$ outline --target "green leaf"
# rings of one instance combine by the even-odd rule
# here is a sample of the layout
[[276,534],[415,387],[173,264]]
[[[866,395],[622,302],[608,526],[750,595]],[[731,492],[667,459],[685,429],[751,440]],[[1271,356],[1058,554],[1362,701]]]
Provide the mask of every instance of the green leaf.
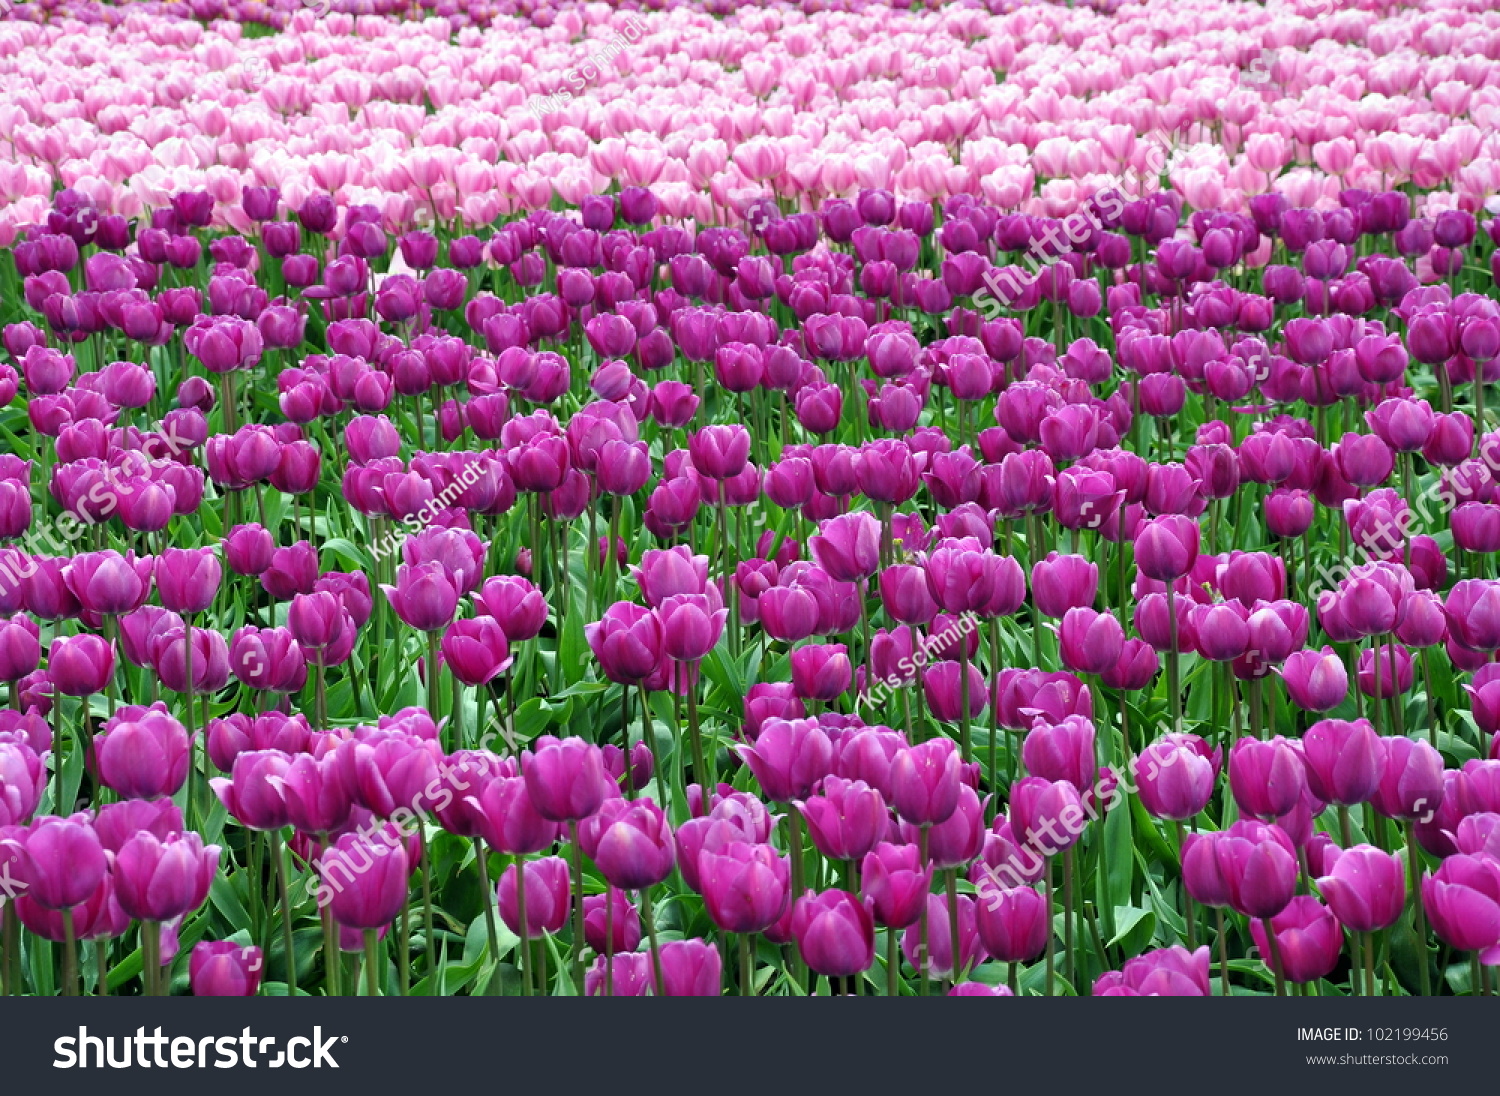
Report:
[[249,925],[251,920],[240,899],[234,892],[230,882],[230,878],[221,873],[216,875],[210,887],[209,894],[210,902],[232,925],[243,928]]
[[354,570],[368,570],[372,565],[367,552],[347,539],[336,537],[322,542],[322,551],[333,555],[346,566]]
[[1104,867],[1108,873],[1100,872],[1097,881],[1098,903],[1105,916],[1105,931],[1120,932],[1119,926],[1113,920],[1112,912],[1116,907],[1129,906],[1133,895],[1132,890],[1134,863],[1129,811],[1120,809],[1118,804],[1105,816],[1101,852],[1105,858]]
[[1116,933],[1107,943],[1111,947],[1124,942],[1124,951],[1132,956],[1145,950],[1155,932],[1156,920],[1155,916],[1150,910],[1134,906],[1117,906],[1114,910],[1114,917],[1117,928]]

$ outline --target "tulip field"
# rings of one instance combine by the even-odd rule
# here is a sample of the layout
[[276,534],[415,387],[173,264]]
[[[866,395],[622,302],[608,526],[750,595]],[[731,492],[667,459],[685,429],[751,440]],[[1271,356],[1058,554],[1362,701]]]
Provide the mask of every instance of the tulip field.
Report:
[[1491,0],[959,0],[627,0],[31,0],[0,7],[0,990],[11,996],[1489,996],[1500,988],[1500,13]]

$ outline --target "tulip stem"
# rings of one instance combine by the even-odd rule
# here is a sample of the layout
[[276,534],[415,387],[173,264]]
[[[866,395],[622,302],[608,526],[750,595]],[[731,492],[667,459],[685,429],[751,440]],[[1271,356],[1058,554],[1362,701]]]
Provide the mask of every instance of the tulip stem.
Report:
[[[791,870],[792,894],[791,901],[795,904],[804,892],[804,857],[801,813],[795,803],[789,803],[787,815],[791,858]],[[805,986],[805,976],[800,949],[795,954],[793,978],[799,986]]]
[[1375,977],[1375,937],[1373,932],[1364,933],[1365,967],[1367,995],[1373,997],[1377,995]]
[[63,996],[79,996],[81,991],[79,986],[76,930],[72,908],[67,908],[62,911],[62,921],[64,932],[63,968],[62,973]]
[[1471,956],[1471,996],[1481,996],[1485,990],[1484,974],[1479,954],[1476,950]]
[[1175,593],[1174,582],[1168,582],[1166,588],[1167,611],[1169,632],[1168,671],[1168,685],[1173,722],[1172,731],[1179,734],[1182,730],[1182,701],[1179,685],[1178,623],[1175,608]]
[[269,833],[271,852],[274,862],[279,901],[281,906],[283,942],[287,972],[286,977],[288,996],[295,997],[297,992],[296,956],[294,950],[292,931],[292,911],[287,882],[287,871],[280,832],[274,830]]
[[314,715],[316,728],[321,731],[327,730],[326,679],[326,670],[324,665],[322,653],[320,651],[314,660],[316,672],[315,693],[315,706]]
[[603,580],[601,588],[601,604],[611,596],[615,587],[614,571],[616,563],[615,546],[619,539],[620,516],[622,507],[620,499],[611,499],[608,535],[609,541],[604,555],[603,566]]
[[[641,697],[641,716],[643,740],[647,746],[653,760],[653,774],[658,783],[665,780],[665,774],[661,766],[655,738],[652,732],[652,720],[649,697],[649,692],[643,682],[640,687]],[[626,767],[628,773],[629,767],[628,751],[627,750]],[[627,786],[633,788],[633,781],[627,781]],[[633,790],[629,797],[633,798]],[[661,787],[667,786],[662,782]]]
[[3,950],[0,950],[0,991],[6,996],[16,995],[18,987],[12,979],[17,967],[16,961],[18,950],[17,921],[13,904],[7,900],[0,914],[0,941],[3,941]]
[[425,826],[418,826],[419,848],[419,857],[422,874],[422,888],[426,945],[427,970],[430,974],[436,971],[438,962],[434,928],[432,894],[432,867]]
[[639,890],[642,915],[647,928],[654,980],[655,991],[658,996],[668,996],[667,990],[662,971],[660,952],[654,915],[648,887]]
[[399,925],[400,941],[400,962],[398,966],[398,990],[401,996],[407,996],[409,988],[410,956],[410,931],[408,906],[403,903],[400,915]]
[[1065,949],[1068,981],[1075,994],[1077,994],[1073,915],[1074,866],[1073,848],[1071,846],[1063,852],[1063,868]]
[[481,891],[485,904],[486,926],[490,957],[495,966],[485,995],[493,995],[495,979],[498,973],[499,951],[495,894],[490,883],[488,867],[488,849],[482,837],[475,837],[476,862],[481,884]]
[[897,929],[892,926],[887,928],[888,961],[887,966],[887,996],[895,997],[900,995],[900,954],[897,937]]
[[1431,996],[1431,988],[1425,912],[1421,898],[1420,875],[1421,864],[1413,819],[1407,826],[1408,868],[1410,881],[1409,888],[1413,903],[1417,939],[1420,943],[1420,958],[1419,967],[1421,996]]
[[[711,801],[711,794],[714,787],[706,764],[701,732],[698,708],[698,681],[690,681],[687,694],[688,718],[695,780],[703,790],[706,804]],[[688,668],[687,673],[691,680],[695,665]],[[628,750],[625,759],[627,773],[629,768]]]
[[970,687],[969,678],[969,656],[966,636],[961,636],[959,646],[960,735],[960,746],[963,763],[967,766],[972,760],[969,702]]
[[514,869],[516,873],[516,897],[520,939],[520,958],[519,963],[521,975],[523,996],[532,996],[533,960],[527,915],[525,881],[525,862],[523,857],[517,856],[514,860]]
[[[584,905],[582,854],[577,821],[573,820],[569,822],[570,838],[573,849],[572,867],[575,897],[574,906],[574,942],[572,958],[573,975],[576,991],[581,997],[584,993],[583,951],[585,944]],[[606,906],[610,897],[606,892]]]
[[1052,861],[1048,859],[1043,873],[1045,902],[1048,923],[1047,928],[1045,954],[1046,978],[1046,995],[1050,997],[1055,994],[1055,964],[1054,949],[1053,904]]
[[373,928],[365,928],[364,933],[365,971],[366,995],[372,997],[381,996],[379,988],[379,979],[377,967],[378,960],[377,956],[378,930]]
[[987,700],[990,710],[990,721],[988,747],[988,778],[991,795],[988,807],[987,823],[992,825],[998,812],[999,786],[997,775],[997,743],[999,731],[998,706],[995,702],[991,683],[1000,670],[1002,664],[998,618],[992,617],[989,622],[989,673],[986,679]]
[[1433,684],[1430,657],[1428,648],[1423,648],[1420,654],[1425,686],[1425,696],[1427,711],[1427,720],[1429,735],[1429,743],[1435,750],[1437,746],[1437,725],[1433,695]]
[[259,831],[247,831],[246,841],[249,878],[252,882],[249,888],[249,913],[251,921],[251,932],[253,939],[265,946],[269,955],[269,929],[265,910],[266,898],[259,884],[263,874],[261,867],[262,845]]
[[741,933],[739,942],[740,962],[740,996],[756,996],[753,981],[753,964],[751,943],[752,933]]
[[142,955],[143,961],[143,980],[147,996],[161,996],[160,955],[160,923],[144,920],[141,924]]
[[1231,995],[1229,978],[1230,972],[1227,948],[1227,936],[1223,908],[1215,908],[1215,913],[1220,961],[1221,987],[1221,996],[1227,997]]
[[325,907],[322,914],[325,959],[325,996],[331,997],[340,995],[340,981],[339,976],[342,960],[338,939],[338,933],[334,923],[330,908]]
[[[1187,889],[1186,881],[1184,875],[1183,884],[1184,917],[1187,947],[1190,952],[1196,949],[1196,915],[1193,900]],[[1177,839],[1179,863],[1182,862],[1185,840],[1184,825],[1180,819],[1175,822]]]
[[437,631],[427,633],[427,657],[425,662],[427,707],[430,715],[435,722],[439,719],[438,704],[438,661],[440,637]]
[[[927,981],[929,966],[928,958],[929,936],[929,909],[928,896],[924,894],[919,933],[919,945],[916,965],[918,980],[918,991],[920,996],[926,996],[928,991]],[[924,824],[919,827],[919,864],[924,871],[928,870],[929,825]]]
[[605,978],[605,997],[614,997],[614,973],[613,969],[614,953],[613,927],[614,919],[613,888],[609,886],[606,891],[604,904],[605,914],[605,962],[604,966]]
[[[330,904],[321,905],[320,913],[323,935],[325,972],[324,979],[325,997],[339,996],[339,977],[341,962],[337,928],[334,923]],[[325,832],[321,837],[321,845],[322,855],[326,855],[329,843],[328,836]]]
[[1270,954],[1270,962],[1275,978],[1275,994],[1279,997],[1285,996],[1285,979],[1279,945],[1271,919],[1265,917],[1262,921]]
[[950,935],[951,971],[951,984],[956,985],[961,975],[960,963],[961,953],[958,925],[958,910],[956,881],[957,877],[956,869],[951,868],[946,871],[946,894]]
[[95,992],[97,996],[108,996],[108,942],[100,938],[95,942],[96,978],[96,987]]
[[1263,682],[1262,678],[1252,678],[1249,684],[1252,730],[1252,736],[1258,740],[1266,739],[1266,727],[1263,720],[1263,710],[1262,695]]

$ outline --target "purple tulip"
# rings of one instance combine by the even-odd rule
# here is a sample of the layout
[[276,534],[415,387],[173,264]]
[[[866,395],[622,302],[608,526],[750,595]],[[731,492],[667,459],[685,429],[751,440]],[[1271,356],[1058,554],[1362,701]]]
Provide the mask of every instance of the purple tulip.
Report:
[[1079,792],[1070,781],[1049,781],[1041,777],[1028,777],[1018,781],[1012,786],[1009,807],[1009,820],[1013,833],[1047,859],[1070,848],[1081,838],[1087,817]]
[[1490,857],[1459,854],[1446,857],[1436,872],[1424,876],[1422,883],[1423,907],[1439,939],[1450,946],[1461,950],[1478,952],[1482,962],[1500,958],[1500,863]]
[[808,798],[818,783],[832,771],[834,757],[833,746],[828,736],[816,720],[771,718],[765,722],[753,745],[736,746],[736,751],[750,768],[766,797],[776,803],[790,803]]
[[129,707],[120,710],[105,725],[93,744],[94,764],[102,783],[125,798],[149,799],[175,794],[185,783],[191,753],[190,739],[183,725],[167,713],[165,705],[160,703],[150,708]]
[[1302,758],[1288,740],[1278,736],[1268,741],[1262,742],[1249,738],[1240,738],[1231,749],[1229,757],[1230,787],[1235,800],[1241,811],[1250,816],[1265,819],[1274,819],[1289,813],[1298,805],[1308,785],[1308,776]]
[[1091,721],[1081,716],[1071,716],[1054,725],[1038,719],[1022,743],[1022,760],[1029,775],[1051,781],[1068,781],[1079,790],[1091,788],[1097,774],[1095,727]]
[[1303,758],[1308,787],[1320,800],[1341,805],[1353,805],[1373,798],[1380,786],[1386,764],[1386,756],[1382,740],[1368,720],[1351,721],[1325,719],[1313,725],[1303,736]]
[[397,616],[409,626],[419,631],[430,632],[443,630],[452,621],[460,596],[459,586],[439,562],[428,562],[415,565],[404,563],[397,569],[396,585],[380,585]]
[[719,997],[722,992],[722,961],[717,947],[709,941],[693,939],[675,941],[662,945],[659,953],[663,983],[659,995],[674,997]]
[[820,893],[809,892],[795,903],[792,919],[792,930],[800,952],[809,969],[829,977],[847,977],[864,972],[874,962],[874,927],[871,915],[852,893],[840,890],[828,890]]
[[205,900],[219,863],[220,846],[203,844],[201,836],[194,832],[176,833],[162,840],[144,830],[128,840],[115,855],[113,870],[117,897],[122,909],[130,916],[143,921],[164,922],[197,909]]
[[899,750],[891,762],[889,779],[892,805],[902,820],[914,826],[933,826],[946,821],[957,810],[961,785],[961,761],[955,744],[951,739],[937,738],[915,746]]
[[1168,735],[1145,749],[1135,759],[1134,770],[1141,803],[1152,816],[1180,821],[1193,818],[1205,808],[1212,796],[1218,773],[1219,749],[1209,752],[1208,745],[1196,736]]
[[860,876],[863,893],[876,922],[886,927],[901,929],[915,923],[920,918],[926,896],[930,890],[933,868],[931,864],[922,864],[917,845],[896,845],[881,842],[862,860]]
[[38,807],[42,793],[45,789],[47,776],[44,762],[27,743],[16,741],[0,741],[0,826],[19,826],[27,824]]
[[156,560],[154,571],[156,586],[164,608],[173,612],[187,614],[203,612],[211,605],[218,590],[223,573],[216,554],[211,548],[193,549],[166,548]]
[[[983,712],[987,702],[985,677],[979,668],[971,663],[948,659],[932,663],[923,674],[923,689],[931,714],[938,720],[951,723],[976,718]],[[967,705],[965,705],[964,680],[967,676]]]
[[[571,910],[571,896],[568,864],[562,857],[553,856],[534,860],[523,860],[506,868],[498,885],[498,907],[502,919],[511,932],[530,939],[557,932],[566,924]],[[525,871],[525,925],[523,930],[519,907],[517,871]]]
[[389,833],[369,836],[362,833],[349,833],[337,839],[317,860],[319,906],[327,906],[337,924],[353,929],[378,929],[391,923],[405,906],[411,866],[406,844],[399,840],[391,841]]
[[1388,817],[1410,819],[1420,818],[1436,810],[1441,804],[1444,796],[1443,761],[1438,751],[1425,741],[1399,737],[1383,738],[1384,764],[1380,784],[1373,798],[1375,808]]
[[921,925],[907,927],[902,940],[902,951],[911,967],[932,979],[953,979],[984,961],[986,954],[977,925],[976,901],[965,894],[958,896],[957,911],[958,947],[954,946],[948,900],[944,895],[931,894],[926,897],[926,956],[921,953]]
[[1214,850],[1227,894],[1227,904],[1247,917],[1266,918],[1281,912],[1291,900],[1296,886],[1298,865],[1290,840],[1278,829],[1258,823],[1242,821],[1236,823],[1217,837]]
[[512,575],[501,575],[488,578],[474,597],[476,610],[497,620],[510,644],[530,639],[538,635],[545,624],[548,613],[547,604],[540,591],[528,579]]
[[261,948],[237,944],[227,941],[202,941],[193,948],[189,963],[190,984],[194,996],[256,996],[263,974],[264,958]]
[[1171,582],[1189,573],[1197,559],[1199,548],[1199,528],[1195,519],[1169,513],[1142,524],[1134,539],[1135,560],[1138,568],[1146,577],[1159,581]]
[[48,675],[54,688],[60,693],[71,696],[87,696],[102,692],[113,675],[115,659],[113,645],[98,636],[86,633],[73,636],[63,636],[53,639],[48,651]]
[[476,813],[475,820],[481,835],[490,846],[507,855],[522,856],[545,850],[557,841],[561,834],[561,826],[540,814],[527,789],[526,781],[520,777],[503,776],[482,782],[475,794],[471,793],[465,800]]
[[1264,919],[1251,919],[1249,927],[1256,945],[1263,956],[1279,955],[1282,975],[1289,981],[1300,984],[1314,981],[1328,976],[1338,964],[1343,945],[1342,928],[1333,913],[1313,896],[1299,895],[1294,897],[1284,910],[1269,920],[1276,944],[1272,949]]
[[882,794],[862,781],[851,781],[830,775],[823,782],[820,793],[795,806],[802,811],[812,842],[823,855],[836,860],[858,861],[867,855],[888,832],[888,812]]
[[513,661],[504,631],[493,617],[482,616],[469,620],[458,620],[449,625],[443,636],[441,647],[444,661],[457,680],[466,685],[483,686],[508,669]]
[[727,932],[749,933],[762,932],[781,918],[786,911],[789,894],[789,862],[768,845],[734,841],[717,850],[704,850],[698,857],[698,888],[703,895],[708,913],[718,927]]
[[1122,653],[1125,639],[1123,629],[1117,618],[1107,612],[1100,613],[1088,607],[1075,607],[1066,612],[1058,628],[1060,651],[1064,664],[1077,673],[1102,673],[1115,667]]
[[605,673],[611,680],[627,685],[644,682],[658,670],[664,657],[663,642],[660,620],[655,613],[629,602],[617,602],[606,609],[599,622],[585,626],[585,635],[591,650]]
[[264,831],[279,831],[291,822],[284,787],[293,760],[279,749],[241,751],[233,760],[230,779],[215,778],[210,781],[210,786],[233,818],[249,829]]
[[1033,567],[1031,574],[1031,587],[1037,610],[1047,617],[1062,618],[1070,609],[1093,606],[1100,578],[1097,565],[1078,555],[1063,555],[1053,552]]
[[611,884],[623,890],[641,890],[664,880],[671,873],[675,860],[671,829],[662,810],[647,797],[628,803],[601,826],[593,840],[592,857],[600,871]]
[[274,540],[270,532],[256,524],[234,526],[224,540],[225,558],[231,570],[241,575],[258,577],[270,568],[275,547]]
[[531,752],[523,756],[522,773],[528,793],[541,816],[555,822],[577,821],[592,815],[602,803],[608,783],[599,748],[578,738],[559,739],[543,735],[535,741]]
[[1108,972],[1097,979],[1093,991],[1095,996],[1210,996],[1210,948],[1205,945],[1192,952],[1178,946],[1153,951],[1127,961],[1120,972]]
[[1307,711],[1326,712],[1337,708],[1346,698],[1348,690],[1348,678],[1343,659],[1330,647],[1326,645],[1317,651],[1309,649],[1295,652],[1286,659],[1280,671],[1290,698],[1297,706]]
[[792,682],[800,698],[828,702],[834,701],[849,690],[853,681],[853,670],[845,644],[809,644],[794,649],[790,655]]
[[975,911],[978,934],[985,951],[995,960],[1008,963],[1026,963],[1037,959],[1045,950],[1047,938],[1051,931],[1051,917],[1046,900],[1035,888],[1027,886],[1004,888],[988,882],[979,888]]
[[1358,845],[1340,852],[1325,876],[1315,879],[1319,891],[1340,922],[1352,931],[1369,933],[1389,927],[1402,915],[1406,896],[1404,867],[1400,858],[1369,845]]

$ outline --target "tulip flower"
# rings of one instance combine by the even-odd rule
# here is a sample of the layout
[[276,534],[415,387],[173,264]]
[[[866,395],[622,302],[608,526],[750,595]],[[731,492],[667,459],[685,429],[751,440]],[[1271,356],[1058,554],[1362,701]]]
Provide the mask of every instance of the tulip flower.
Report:
[[1327,874],[1316,880],[1319,891],[1341,924],[1352,931],[1370,933],[1392,925],[1401,916],[1406,895],[1404,869],[1400,858],[1368,845],[1359,845],[1345,850],[1337,856]]
[[1386,760],[1382,740],[1367,721],[1348,722],[1326,718],[1313,725],[1303,737],[1303,758],[1308,786],[1319,799],[1341,805],[1350,805],[1367,801],[1374,796],[1380,785]]
[[792,928],[800,953],[812,971],[830,977],[846,977],[864,972],[874,960],[874,935],[871,915],[852,893],[839,890],[829,890],[819,893],[810,891],[795,903]]
[[1270,956],[1273,952],[1266,925],[1275,936],[1275,953],[1279,954],[1280,971],[1287,980],[1300,984],[1315,981],[1329,975],[1337,965],[1343,947],[1343,936],[1339,922],[1333,913],[1313,896],[1299,895],[1294,897],[1284,910],[1268,920],[1250,920],[1250,932],[1262,955]]
[[107,722],[94,744],[95,765],[101,782],[126,798],[152,798],[173,794],[181,788],[187,777],[191,749],[189,736],[183,725],[166,713],[165,704],[147,709],[123,709]]
[[789,896],[789,863],[768,845],[736,841],[712,851],[706,849],[699,854],[697,866],[699,884],[709,915],[720,928],[727,932],[748,933],[761,932],[780,919],[786,909]]
[[141,832],[127,841],[115,855],[113,872],[118,900],[125,913],[140,920],[161,923],[195,910],[206,900],[209,887],[217,870],[221,850],[219,846],[203,844],[201,836],[193,832],[173,834],[162,840],[148,832]]
[[1230,788],[1237,804],[1246,815],[1265,819],[1276,818],[1288,813],[1298,804],[1308,783],[1308,772],[1301,758],[1289,742],[1279,736],[1267,742],[1261,742],[1248,738],[1239,739],[1231,749],[1229,757]]
[[189,964],[190,983],[194,996],[256,996],[263,974],[264,958],[261,948],[236,944],[229,941],[202,941],[194,947]]

